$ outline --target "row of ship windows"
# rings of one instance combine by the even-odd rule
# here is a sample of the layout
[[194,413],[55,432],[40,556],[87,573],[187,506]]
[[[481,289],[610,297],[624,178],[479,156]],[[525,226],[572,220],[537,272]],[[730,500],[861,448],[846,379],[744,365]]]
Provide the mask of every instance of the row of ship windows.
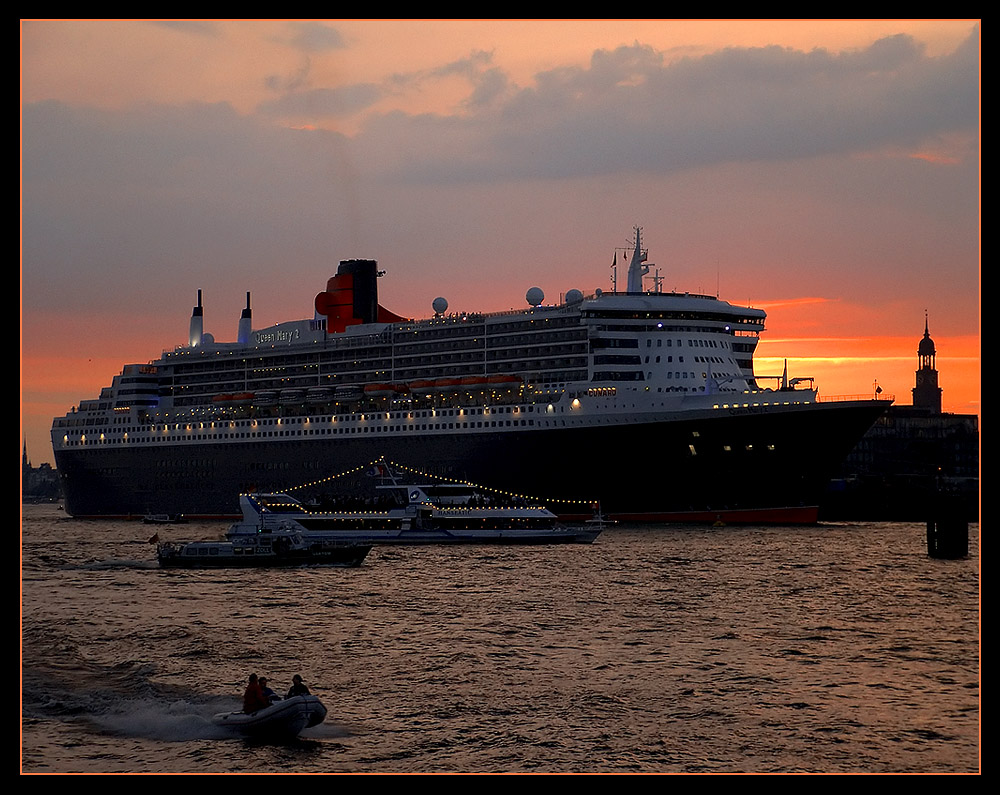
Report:
[[445,342],[401,342],[395,345],[395,357],[447,350],[501,349],[511,347],[528,347],[542,345],[562,344],[568,342],[585,341],[587,337],[586,329],[538,333],[534,331],[520,335],[490,336],[479,335]]
[[369,426],[303,430],[257,431],[209,434],[181,434],[177,432],[173,436],[143,435],[109,439],[105,438],[72,440],[64,439],[62,447],[72,447],[102,445],[166,443],[233,440],[240,439],[258,439],[280,437],[332,436],[341,435],[387,433],[394,432],[398,434],[440,430],[464,430],[512,427],[567,427],[566,419],[521,419],[517,420],[486,420],[464,423],[432,423],[397,426]]
[[[271,357],[257,357],[240,361],[213,358],[203,360],[178,362],[174,364],[175,373],[188,375],[216,373],[223,370],[254,368],[267,370],[284,367],[335,365],[339,367],[348,366],[357,358],[358,347],[352,345],[350,348],[308,352]],[[437,341],[425,343],[419,340],[409,341],[404,337],[396,343],[395,348],[382,344],[362,345],[366,361],[379,358],[387,359],[414,356],[429,352],[482,350],[484,345],[490,349],[510,347],[527,347],[525,335],[492,336],[484,337],[481,327],[474,329],[462,327],[462,337],[446,342]],[[538,333],[536,329],[527,329],[525,333],[530,333],[531,346],[559,344],[569,341],[585,340],[587,335],[586,329],[554,331]]]
[[[536,369],[541,366],[560,366],[561,362],[570,361],[575,365],[586,365],[586,360],[572,354],[587,354],[586,345],[581,342],[562,346],[536,346],[514,349],[437,354],[429,356],[397,356],[394,361],[388,358],[371,358],[337,364],[333,369],[313,363],[305,363],[245,371],[240,368],[225,368],[225,372],[213,371],[177,371],[169,381],[175,385],[216,384],[229,371],[232,378],[250,383],[287,376],[292,372],[304,376],[329,378],[348,373],[382,372],[387,373],[394,369],[400,379],[417,369],[464,362],[475,364],[482,363],[484,359],[489,362],[502,361],[514,362],[518,360],[522,369]],[[536,358],[525,361],[525,356],[562,358]]]
[[[150,443],[176,441],[213,441],[232,439],[247,439],[378,433],[402,433],[433,430],[459,430],[512,427],[536,427],[536,420],[532,418],[469,419],[478,416],[483,417],[493,414],[534,412],[535,406],[522,408],[500,407],[487,411],[483,409],[454,409],[413,412],[411,416],[392,417],[388,424],[365,424],[364,416],[352,418],[355,424],[346,424],[330,428],[285,428],[239,431],[231,431],[221,428],[215,433],[191,433],[191,429],[178,424],[171,435],[165,427],[163,432],[153,433],[144,430],[133,433],[131,429],[117,429],[124,436],[111,439],[99,438],[72,440],[64,436],[63,446],[68,447],[98,444]],[[292,424],[306,425],[304,417],[297,420],[248,420],[238,421],[229,426],[249,426],[255,428]],[[460,421],[412,422],[413,418],[426,419],[445,416],[457,416]],[[566,425],[564,420],[538,419],[537,426]],[[656,391],[675,391],[672,387]],[[643,380],[641,372],[637,380]],[[685,387],[681,391],[690,391]]]
[[[209,393],[195,392],[193,387],[179,387],[164,390],[163,396],[174,396],[176,406],[204,405],[206,398],[217,392],[225,392],[240,391],[246,388],[249,391],[295,388],[307,388],[318,386],[314,378],[304,377],[299,379],[275,379],[263,382],[253,383],[246,387],[242,385],[223,389],[221,385],[212,389]],[[539,367],[540,372],[536,374],[539,379],[544,378],[551,381],[562,382],[586,380],[588,376],[587,369],[569,370],[545,370]],[[426,370],[402,376],[398,373],[396,378],[383,377],[387,381],[409,381],[421,377],[430,377]],[[443,376],[457,376],[475,374],[467,371],[459,370],[445,370]],[[491,367],[490,374],[503,373],[504,369],[498,366],[495,370]],[[351,385],[360,386],[366,382],[362,382]],[[374,377],[371,381],[378,381]]]
[[[317,378],[328,381],[334,376],[317,373],[315,367],[306,367],[307,372],[292,375],[288,372],[272,370],[266,375],[258,370],[246,381],[242,375],[235,374],[237,379],[225,384],[219,384],[218,376],[200,375],[176,376],[169,385],[164,385],[162,394],[169,395],[204,384],[216,392],[278,388],[293,386],[315,386]],[[433,372],[426,368],[444,365],[452,357],[429,357],[434,361],[412,361],[403,366],[397,361],[395,371],[395,379],[404,381],[416,378],[459,375],[469,375],[468,368],[476,366],[482,359],[476,355],[475,360],[464,365],[454,363],[450,369],[440,372],[435,368]],[[587,358],[579,356],[570,356],[563,358],[539,359],[518,362],[518,370],[544,371],[559,368],[573,367],[582,368],[587,366]],[[390,362],[355,363],[355,367],[341,371],[361,375],[367,375],[370,379],[382,379],[394,380],[388,375]],[[614,363],[628,364],[639,362],[620,356],[595,354],[593,360],[594,365]],[[490,354],[489,358],[494,367],[498,365],[513,373],[512,360],[501,362],[501,356]],[[152,388],[145,390],[122,390],[119,394],[153,394]],[[510,353],[510,359],[521,358],[525,352]],[[465,361],[465,357],[457,356],[458,362]]]
[[492,333],[530,331],[537,334],[540,327],[548,329],[564,327],[579,328],[579,319],[574,315],[562,317],[533,318],[529,321],[507,322],[490,323],[490,329]]
[[[735,329],[728,331],[719,326],[690,326],[680,325],[670,326],[660,323],[649,325],[625,325],[605,324],[593,325],[591,328],[601,332],[609,331],[633,334],[640,333],[681,333],[751,335],[755,337],[764,326],[758,321],[750,321],[756,327],[752,330],[745,330]],[[730,320],[725,324],[731,327],[748,321]]]
[[[371,367],[373,360],[380,366],[386,366],[393,358],[392,348],[374,346],[367,349],[362,361],[358,361],[354,351],[326,351],[322,353],[313,352],[239,361],[211,359],[207,361],[187,362],[175,365],[175,377],[194,382],[198,376],[209,377],[222,371],[236,370],[241,372],[247,370],[261,375],[276,369],[302,367],[316,368],[325,365],[335,365],[338,369]],[[526,345],[523,337],[514,336],[486,339],[485,344],[490,351],[513,347],[515,355],[518,350],[538,350],[540,346],[562,348],[565,343],[570,342],[570,350],[582,350],[571,343],[583,345],[586,339],[586,329],[575,331],[563,331],[531,336],[532,345]],[[485,340],[473,338],[468,340],[457,340],[444,346],[440,343],[421,345],[415,343],[395,346],[396,362],[430,352],[438,354],[443,350],[482,352]],[[612,338],[597,338],[590,341],[590,349],[617,346],[620,342]],[[687,347],[723,347],[716,340],[687,339]],[[632,347],[636,340],[621,340],[625,347]],[[689,331],[692,329],[658,329],[662,331]],[[718,333],[718,329],[698,329],[703,332]],[[666,345],[672,347],[674,340],[666,338]],[[656,339],[657,347],[663,345],[664,339]],[[683,346],[684,340],[676,339],[677,347]],[[647,348],[652,345],[652,339],[646,339]],[[414,362],[427,361],[415,358]]]
[[[219,384],[214,378],[210,381],[214,390],[222,392],[245,389],[277,388],[295,386],[316,386],[316,374],[301,374],[297,378],[289,376],[262,379],[255,377],[247,381],[233,382],[226,384]],[[586,359],[577,356],[563,359],[545,360],[540,359],[522,363],[528,370],[542,370],[565,367],[586,367]],[[639,357],[635,356],[607,354],[594,354],[593,365],[618,364],[640,364]],[[396,380],[410,380],[414,378],[434,375],[424,370],[410,367],[402,367],[397,364],[396,371]],[[178,392],[184,388],[189,388],[209,379],[204,378],[177,378],[173,385],[173,391]],[[392,380],[384,369],[370,374],[375,378],[381,377]],[[695,361],[705,361],[709,359],[718,363],[724,363],[720,357],[696,357]],[[460,370],[446,371],[444,375],[461,375],[469,373]],[[123,395],[131,394],[133,390],[121,390]],[[674,357],[668,356],[665,361],[672,362]],[[658,364],[662,360],[658,355],[655,360]],[[677,361],[683,361],[683,357],[679,357]]]
[[[729,348],[729,343],[723,344],[716,340],[696,338],[687,340],[687,347]],[[673,347],[671,338],[664,339],[656,339],[656,347],[664,347],[661,343],[666,342],[666,347]],[[652,347],[653,339],[646,339],[646,347]],[[677,347],[684,347],[682,339],[676,339]]]
[[[643,363],[643,359],[636,355],[614,354],[595,355],[593,361],[595,365],[613,364],[638,365]],[[714,356],[695,356],[693,361],[701,363],[711,362],[721,364],[727,363],[722,357]],[[661,363],[661,359],[668,363],[673,363],[673,355],[666,356],[665,361],[661,355],[655,355],[654,363]],[[684,356],[677,356],[678,363],[684,363]],[[644,356],[644,362],[648,364],[650,360],[650,355]],[[730,359],[729,364],[736,364]]]
[[[330,379],[347,374],[392,380],[403,380],[422,377],[436,377],[443,374],[437,370],[443,367],[481,367],[485,357],[489,366],[501,366],[509,370],[534,370],[568,366],[585,367],[587,363],[585,355],[586,351],[582,344],[561,349],[542,348],[534,350],[502,351],[471,354],[449,354],[410,359],[357,361],[333,371],[313,365],[303,365],[296,367],[275,368],[265,371],[256,370],[246,373],[240,370],[232,371],[229,384],[219,384],[224,373],[175,375],[164,383],[172,387],[210,385],[220,391],[261,387],[288,378],[311,379]],[[548,358],[524,359],[529,355]]]
[[[428,423],[400,426],[370,426],[301,430],[256,431],[229,433],[183,435],[181,439],[156,435],[126,436],[122,438],[89,440],[64,440],[63,447],[71,447],[99,445],[191,442],[284,437],[327,436],[375,433],[431,431],[440,430],[460,430],[511,427],[567,427],[565,419],[549,419],[536,421],[532,419],[486,420],[464,423]],[[773,452],[775,445],[769,444],[763,447]],[[754,445],[745,445],[748,451],[753,450]],[[728,445],[724,445],[726,451],[733,449]],[[691,453],[696,454],[692,444]]]
[[[530,404],[525,406],[511,406],[455,408],[393,412],[389,412],[385,419],[393,421],[447,417],[475,417],[505,414],[514,414],[535,413],[535,406]],[[247,427],[256,428],[283,425],[303,425],[313,422],[321,422],[327,418],[307,417],[276,418],[233,420],[226,423],[229,427]],[[149,425],[137,426],[133,424],[123,428],[117,428],[116,432],[131,433],[144,433],[150,430]],[[163,431],[170,430],[169,425],[174,425],[173,430],[190,430],[188,421],[164,424]],[[337,417],[337,422],[365,422],[365,415]],[[102,425],[110,426],[112,423],[91,420],[86,423],[87,426]],[[123,418],[114,418],[114,424],[119,424]],[[378,412],[380,418],[386,412]],[[72,427],[68,424],[61,427]],[[370,419],[374,414],[368,414]]]
[[219,358],[206,353],[204,358],[170,362],[175,372],[194,373],[207,373],[233,369],[260,369],[265,370],[278,367],[318,364],[322,362],[343,362],[358,358],[359,350],[363,352],[364,358],[392,357],[392,347],[385,344],[374,343],[357,348],[333,349],[326,348],[321,352],[313,350],[303,353],[290,353],[272,356],[251,356]]
[[[480,334],[484,334],[487,326],[482,313],[452,313],[446,321],[434,321],[406,326],[397,326],[394,330],[397,336],[397,345],[407,338],[397,335],[414,335],[426,338],[466,334],[468,329],[473,328]],[[514,332],[531,332],[535,334],[544,333],[542,330],[564,327],[580,328],[579,319],[576,315],[537,317],[529,312],[515,320],[495,322],[489,322],[488,326],[491,334]]]
[[98,439],[64,440],[64,446],[89,446],[93,444],[118,444],[139,443],[212,441],[285,437],[331,436],[342,435],[398,432],[402,433],[435,430],[454,430],[530,426],[535,426],[535,419],[481,420],[462,423],[449,422],[429,423],[417,423],[406,425],[371,425],[331,428],[284,430],[270,430],[235,432],[220,432],[212,434],[176,431],[167,436],[151,434],[134,435],[111,439]]

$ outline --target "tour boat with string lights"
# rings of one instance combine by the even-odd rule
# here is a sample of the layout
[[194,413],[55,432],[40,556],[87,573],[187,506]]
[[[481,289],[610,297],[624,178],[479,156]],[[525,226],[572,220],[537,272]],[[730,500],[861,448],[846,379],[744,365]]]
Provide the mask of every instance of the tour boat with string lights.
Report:
[[355,488],[349,496],[339,493],[302,503],[288,493],[244,494],[239,499],[243,519],[231,527],[226,537],[235,542],[278,534],[293,534],[309,543],[332,543],[403,545],[430,544],[536,544],[591,543],[600,535],[605,522],[596,520],[574,527],[560,523],[557,516],[537,499],[424,475],[380,458],[368,465],[305,486],[313,492],[334,481],[354,475],[354,483],[372,480],[375,485],[367,489]]
[[[611,520],[812,523],[829,475],[889,404],[891,398],[821,397],[811,378],[755,374],[753,355],[766,318],[762,309],[734,305],[711,295],[662,291],[663,278],[650,269],[639,228],[625,252],[615,251],[611,291],[570,289],[551,304],[537,286],[526,291],[527,308],[491,313],[452,312],[443,296],[432,301],[433,317],[412,321],[386,310],[378,301],[379,266],[372,260],[344,260],[313,302],[313,317],[253,330],[249,292],[234,342],[219,342],[205,330],[201,290],[191,319],[188,342],[146,364],[128,364],[96,398],[85,400],[52,423],[52,440],[67,513],[79,517],[185,514],[189,519],[234,516],[234,494],[283,492],[289,487],[385,457],[450,479],[490,484],[510,492],[564,498],[582,506],[598,500]],[[627,287],[618,290],[618,254],[627,268]],[[562,515],[585,521],[590,509]]]

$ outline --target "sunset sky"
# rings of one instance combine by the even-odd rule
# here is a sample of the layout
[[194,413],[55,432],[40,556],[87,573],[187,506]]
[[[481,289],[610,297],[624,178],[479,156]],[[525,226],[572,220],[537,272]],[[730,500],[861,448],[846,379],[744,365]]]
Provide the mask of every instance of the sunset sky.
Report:
[[524,306],[526,289],[539,285],[550,303],[570,289],[609,289],[612,258],[638,224],[665,289],[708,293],[769,312],[756,371],[815,376],[823,395],[871,395],[875,384],[908,405],[926,311],[937,352],[945,411],[980,412],[980,40],[977,20],[915,21],[494,21],[40,21],[21,24],[21,424],[31,463],[53,462],[48,433],[52,418],[105,387],[125,363],[145,362],[186,340],[191,309],[203,289],[207,330],[220,341],[233,340],[247,290],[252,293],[255,327],[312,316],[314,299],[342,258],[373,258],[381,264],[380,303],[400,315],[426,318],[437,295],[457,310],[491,311]]

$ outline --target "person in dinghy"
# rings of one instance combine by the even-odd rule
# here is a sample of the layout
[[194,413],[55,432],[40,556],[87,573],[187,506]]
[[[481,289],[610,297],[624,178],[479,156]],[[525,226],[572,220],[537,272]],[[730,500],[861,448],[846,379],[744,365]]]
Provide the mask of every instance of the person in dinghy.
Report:
[[309,689],[303,682],[302,677],[298,674],[293,676],[292,682],[293,683],[287,694],[286,698],[290,698],[301,695],[309,695],[310,693]]
[[270,702],[265,696],[259,682],[256,674],[251,674],[248,681],[248,685],[244,693],[243,700],[243,712],[249,714],[253,713],[263,708],[270,706]]

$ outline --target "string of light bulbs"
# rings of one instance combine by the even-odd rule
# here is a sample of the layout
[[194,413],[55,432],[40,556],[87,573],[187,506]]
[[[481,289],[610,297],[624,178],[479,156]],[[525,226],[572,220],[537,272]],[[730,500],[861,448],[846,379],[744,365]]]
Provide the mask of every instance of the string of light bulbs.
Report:
[[543,498],[480,485],[464,480],[429,473],[387,459],[383,455],[367,463],[357,466],[327,477],[287,488],[285,492],[292,492],[322,485],[362,471],[380,466],[384,466],[397,469],[407,473],[448,483],[466,486],[481,491],[518,499],[532,500],[545,504],[571,504],[592,506],[597,504],[597,500],[581,499],[551,498]]

